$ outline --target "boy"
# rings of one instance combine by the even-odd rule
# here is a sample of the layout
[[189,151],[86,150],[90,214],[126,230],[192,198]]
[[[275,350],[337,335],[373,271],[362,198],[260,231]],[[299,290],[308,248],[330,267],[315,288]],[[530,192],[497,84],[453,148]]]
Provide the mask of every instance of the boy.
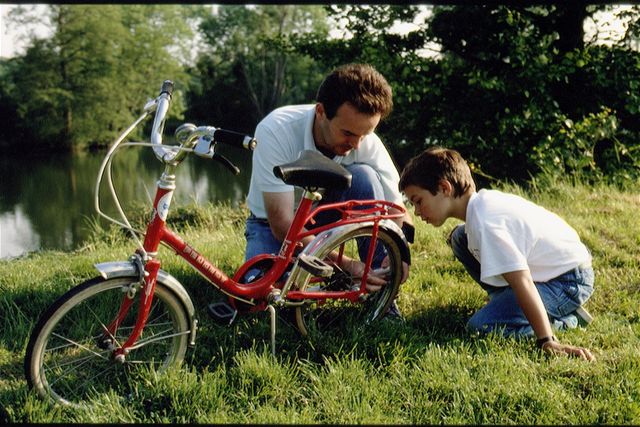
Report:
[[470,318],[468,325],[470,329],[486,333],[500,329],[505,336],[536,336],[538,347],[549,353],[568,353],[590,361],[595,359],[588,349],[560,343],[553,334],[552,327],[559,330],[576,327],[579,319],[588,323],[591,319],[582,306],[593,292],[594,274],[591,265],[591,255],[573,228],[558,216],[547,210],[518,196],[494,190],[476,190],[468,165],[457,151],[434,146],[410,160],[401,175],[399,187],[415,207],[415,215],[438,228],[451,216],[466,222],[454,228],[448,241],[457,259],[462,262],[468,272],[489,294],[489,302]]

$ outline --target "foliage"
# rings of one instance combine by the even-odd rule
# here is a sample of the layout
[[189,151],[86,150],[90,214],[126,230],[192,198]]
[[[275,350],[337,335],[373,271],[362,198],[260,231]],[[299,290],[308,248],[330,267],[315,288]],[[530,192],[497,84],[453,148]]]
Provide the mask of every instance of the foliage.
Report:
[[[615,46],[584,44],[583,22],[602,8],[576,3],[563,5],[507,6],[498,5],[458,6],[435,6],[424,24],[404,35],[390,33],[391,23],[414,18],[410,7],[381,5],[371,6],[346,5],[329,7],[330,13],[344,22],[350,37],[338,40],[301,39],[296,47],[320,61],[369,61],[388,77],[394,90],[394,114],[379,128],[400,165],[430,144],[439,144],[458,149],[472,163],[475,172],[482,176],[522,181],[551,168],[542,155],[551,140],[566,172],[577,173],[597,171],[597,175],[617,180],[616,176],[640,177],[638,166],[638,128],[640,71],[638,53],[630,47],[640,14],[637,7],[625,12],[631,20],[626,40]],[[558,134],[566,120],[588,123],[590,149],[585,151],[559,144],[572,144],[576,141]],[[596,145],[607,160],[625,152],[625,159],[613,164],[593,161],[590,168],[581,168]],[[441,46],[439,55],[428,57],[419,53],[435,42]],[[608,110],[609,121],[589,118]],[[618,124],[612,134],[611,121]],[[573,160],[567,156],[581,156]]]
[[[185,108],[189,120],[250,133],[263,116],[280,105],[311,102],[323,76],[337,65],[349,62],[370,62],[387,77],[394,90],[394,112],[378,127],[398,166],[432,143],[457,148],[470,162],[478,177],[524,181],[541,173],[584,175],[616,182],[639,180],[640,88],[640,6],[619,7],[618,15],[628,23],[625,35],[617,43],[601,44],[597,39],[585,40],[584,25],[600,11],[614,7],[573,2],[547,5],[346,5],[216,5],[212,15],[205,6],[165,5],[45,5],[44,21],[54,30],[51,39],[32,39],[24,55],[0,63],[3,132],[17,140],[28,140],[42,151],[92,145],[103,146],[140,110],[140,100],[154,95],[149,89],[168,77],[178,82],[173,118],[180,117]],[[38,18],[37,14],[22,5],[12,17],[14,26]],[[396,23],[416,22],[412,30],[403,33],[393,30]],[[194,29],[198,27],[203,49],[194,51]],[[561,132],[569,122],[575,124],[574,132]],[[17,148],[2,136],[0,144]]]
[[189,116],[209,122],[214,121],[216,126],[252,133],[258,121],[275,108],[287,104],[306,103],[312,100],[323,73],[311,59],[292,50],[288,39],[312,31],[325,37],[328,30],[323,9],[319,6],[285,5],[263,5],[259,6],[227,5],[218,7],[218,11],[204,20],[200,27],[206,46],[191,74],[194,80],[193,89],[189,96]]
[[[199,9],[191,7],[135,5],[48,5],[46,14],[42,17],[53,33],[50,38],[32,40],[24,56],[13,59],[8,78],[12,89],[9,96],[18,107],[17,113],[23,133],[36,140],[62,151],[78,147],[107,144],[141,111],[140,101],[156,95],[150,92],[149,83],[156,82],[158,89],[163,79],[186,80],[179,54],[172,55],[168,49],[172,47],[180,50],[193,35],[189,23]],[[12,12],[16,23],[34,19],[35,10],[19,7]],[[180,102],[172,110],[174,114],[181,114]]]
[[630,175],[640,169],[640,144],[630,149],[618,139],[618,120],[609,108],[604,108],[598,114],[590,113],[580,121],[575,123],[567,117],[558,118],[557,122],[562,124],[560,128],[555,130],[553,137],[549,134],[546,141],[535,147],[532,157],[545,176],[552,177],[565,176],[584,177],[593,183],[602,180],[606,174],[612,181],[622,184],[638,177]]
[[[0,407],[5,407],[0,419],[5,423],[35,423],[322,424],[507,424],[526,425],[549,424],[583,425],[592,424],[637,425],[640,421],[640,362],[637,355],[640,344],[640,224],[634,207],[640,203],[638,194],[599,184],[595,186],[558,180],[527,188],[512,185],[499,188],[523,196],[559,214],[576,229],[594,256],[596,290],[586,306],[595,319],[588,327],[557,333],[561,341],[588,347],[598,359],[593,364],[567,357],[545,357],[537,351],[532,340],[506,339],[496,335],[477,336],[464,330],[467,319],[485,303],[486,295],[451,254],[444,240],[457,221],[435,228],[417,220],[410,277],[400,290],[399,305],[406,319],[406,323],[380,322],[363,329],[347,324],[334,336],[322,341],[303,339],[287,324],[279,310],[275,359],[269,353],[269,315],[265,312],[242,316],[230,327],[222,327],[207,316],[207,305],[225,296],[204,283],[202,277],[167,248],[161,247],[159,255],[165,269],[184,284],[193,299],[199,323],[195,348],[189,350],[183,366],[160,376],[150,372],[137,379],[128,396],[98,395],[85,410],[71,410],[48,405],[27,390],[22,364],[27,340],[37,318],[52,301],[73,285],[96,275],[94,262],[127,259],[134,245],[119,238],[97,239],[74,253],[44,251],[10,261],[0,261]],[[183,211],[183,237],[229,274],[243,261],[243,228],[231,220],[213,222],[209,219],[231,217],[228,206]]]

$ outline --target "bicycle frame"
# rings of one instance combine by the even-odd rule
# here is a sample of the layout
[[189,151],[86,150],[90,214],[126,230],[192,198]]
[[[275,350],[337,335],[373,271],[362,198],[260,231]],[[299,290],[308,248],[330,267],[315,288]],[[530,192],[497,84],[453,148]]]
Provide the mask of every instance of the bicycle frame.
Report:
[[[274,263],[264,276],[249,284],[242,284],[236,280],[258,261],[272,256],[259,255],[245,262],[231,278],[215,266],[195,249],[167,227],[166,222],[175,185],[175,176],[165,173],[159,182],[153,206],[153,217],[147,228],[144,241],[144,251],[152,257],[144,265],[144,281],[141,294],[141,307],[132,333],[121,347],[115,350],[115,356],[125,355],[141,335],[151,306],[157,275],[160,268],[160,261],[155,257],[160,243],[164,243],[174,251],[212,284],[229,296],[262,309],[266,304],[279,279],[294,259],[295,250],[302,247],[301,241],[305,237],[321,233],[326,230],[350,224],[369,222],[373,224],[372,243],[369,247],[363,275],[359,290],[319,292],[291,290],[279,296],[281,300],[289,300],[294,303],[309,299],[346,299],[355,303],[366,291],[366,282],[374,252],[380,220],[399,218],[404,214],[404,208],[391,202],[376,200],[353,200],[322,205],[313,209],[313,202],[322,198],[318,193],[305,190],[290,228],[279,253],[275,258]],[[306,224],[313,223],[316,215],[326,210],[336,210],[341,212],[341,220],[309,230],[303,230]],[[126,295],[117,316],[107,328],[107,335],[115,335],[115,331],[126,315],[133,299]],[[389,213],[390,208],[396,209],[398,213]]]

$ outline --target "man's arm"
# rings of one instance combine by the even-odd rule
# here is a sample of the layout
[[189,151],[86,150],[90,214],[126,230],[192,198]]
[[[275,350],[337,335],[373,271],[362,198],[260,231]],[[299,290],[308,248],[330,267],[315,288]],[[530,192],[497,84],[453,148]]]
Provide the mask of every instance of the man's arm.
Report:
[[285,238],[290,226],[293,221],[294,213],[293,209],[294,201],[294,191],[288,192],[263,192],[263,198],[268,221],[273,234],[281,243]]
[[[532,327],[538,339],[554,336],[543,302],[532,278],[529,270],[519,270],[506,273],[502,275],[514,291],[517,300],[525,315]],[[542,349],[547,352],[556,353],[564,352],[570,355],[574,355],[590,361],[595,359],[589,350],[585,348],[572,346],[560,343],[559,341],[552,340],[546,342],[542,345]]]

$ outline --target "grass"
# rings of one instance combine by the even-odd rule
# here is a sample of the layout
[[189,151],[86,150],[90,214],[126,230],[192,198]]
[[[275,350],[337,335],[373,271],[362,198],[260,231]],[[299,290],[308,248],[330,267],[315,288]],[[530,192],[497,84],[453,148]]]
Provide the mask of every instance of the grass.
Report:
[[[362,332],[347,325],[340,334],[317,343],[300,337],[284,323],[279,323],[276,358],[270,355],[268,314],[260,313],[242,318],[229,328],[218,327],[206,315],[206,303],[221,298],[219,292],[203,284],[199,276],[165,249],[161,249],[162,266],[184,284],[194,301],[201,324],[196,348],[189,350],[185,364],[162,375],[147,374],[134,386],[133,399],[126,401],[112,393],[95,398],[89,410],[71,410],[48,405],[28,391],[21,367],[30,331],[43,309],[65,290],[95,275],[94,262],[126,259],[133,248],[122,233],[96,228],[95,238],[75,253],[42,252],[0,263],[0,422],[22,423],[126,423],[417,424],[640,424],[640,239],[639,194],[604,186],[597,187],[557,182],[546,188],[535,184],[527,188],[505,185],[501,189],[521,194],[561,215],[577,230],[593,253],[596,276],[595,293],[586,306],[596,319],[589,327],[558,333],[560,340],[590,348],[598,360],[592,364],[568,357],[548,357],[535,350],[532,340],[507,339],[494,335],[479,337],[465,331],[465,322],[484,302],[484,295],[455,260],[443,240],[457,222],[451,220],[438,230],[418,222],[411,277],[401,290],[399,304],[407,321],[403,324],[381,322]],[[244,246],[243,223],[245,212],[222,205],[172,211],[171,221],[178,224],[185,238],[229,273],[242,262]]]

